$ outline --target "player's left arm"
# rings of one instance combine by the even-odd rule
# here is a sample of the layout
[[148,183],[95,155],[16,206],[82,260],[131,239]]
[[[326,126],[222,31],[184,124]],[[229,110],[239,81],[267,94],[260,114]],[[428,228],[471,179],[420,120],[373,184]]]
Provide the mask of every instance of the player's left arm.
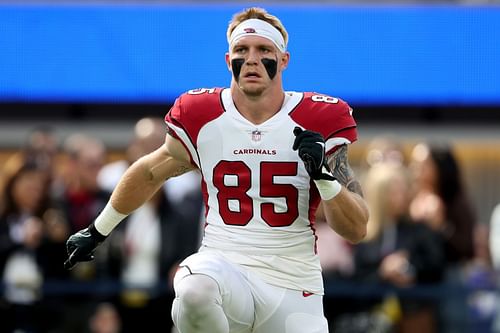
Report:
[[346,239],[353,243],[358,243],[366,236],[366,228],[369,215],[367,205],[363,197],[362,189],[360,184],[356,178],[354,172],[348,162],[348,147],[345,143],[326,157],[326,161],[330,169],[332,174],[342,186],[340,191],[334,198],[327,200],[323,200],[324,212],[327,222],[333,230]]

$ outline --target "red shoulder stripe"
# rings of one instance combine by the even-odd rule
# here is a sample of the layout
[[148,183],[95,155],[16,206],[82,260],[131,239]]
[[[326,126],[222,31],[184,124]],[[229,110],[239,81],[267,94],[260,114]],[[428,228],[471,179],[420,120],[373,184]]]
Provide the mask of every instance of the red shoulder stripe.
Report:
[[352,115],[350,106],[343,100],[324,95],[309,92],[305,92],[302,100],[290,114],[291,118],[297,123],[306,129],[321,133],[325,139],[336,137],[344,137],[353,143],[357,138],[356,123]]

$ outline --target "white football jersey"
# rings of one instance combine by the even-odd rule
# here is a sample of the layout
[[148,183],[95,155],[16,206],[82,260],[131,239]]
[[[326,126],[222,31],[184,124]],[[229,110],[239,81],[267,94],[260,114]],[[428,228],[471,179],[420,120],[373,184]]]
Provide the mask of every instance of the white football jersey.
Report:
[[353,142],[356,138],[356,125],[348,105],[340,100],[323,94],[288,92],[281,110],[262,124],[255,125],[242,116],[237,110],[232,100],[230,89],[213,88],[192,90],[180,96],[165,118],[171,134],[182,142],[189,152],[193,163],[201,170],[206,212],[206,226],[200,251],[212,250],[220,253],[233,262],[240,264],[260,275],[268,283],[288,288],[322,294],[323,288],[320,263],[316,250],[316,237],[314,227],[314,217],[320,198],[314,183],[306,172],[303,162],[292,148],[295,137],[292,131],[296,126],[321,133],[327,140],[326,145],[327,152],[333,151],[337,145]]

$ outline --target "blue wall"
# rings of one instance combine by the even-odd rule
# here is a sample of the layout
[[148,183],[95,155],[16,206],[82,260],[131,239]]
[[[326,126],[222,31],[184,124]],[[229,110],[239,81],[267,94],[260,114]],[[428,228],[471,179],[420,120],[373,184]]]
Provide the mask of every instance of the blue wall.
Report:
[[[230,75],[225,66],[224,55],[227,49],[225,31],[232,14],[245,6],[225,5],[211,6],[120,5],[4,5],[0,7],[0,102],[26,101],[117,102],[170,102],[180,93],[196,87],[229,86]],[[290,33],[291,63],[285,74],[285,90],[312,90],[341,97],[354,104],[378,104],[455,105],[500,104],[500,7],[406,6],[289,6],[273,5],[266,8],[281,18]]]

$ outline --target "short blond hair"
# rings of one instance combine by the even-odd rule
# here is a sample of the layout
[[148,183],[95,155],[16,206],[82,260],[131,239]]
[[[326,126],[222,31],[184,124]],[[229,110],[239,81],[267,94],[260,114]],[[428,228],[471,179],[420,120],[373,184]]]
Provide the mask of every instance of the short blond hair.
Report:
[[251,19],[259,19],[264,21],[270,24],[276,28],[280,32],[283,37],[286,46],[288,43],[288,33],[285,28],[280,19],[273,15],[268,13],[265,9],[257,7],[251,7],[244,10],[233,15],[232,19],[229,23],[227,31],[227,39],[230,40],[231,34],[240,23],[246,20]]
[[367,227],[367,234],[364,241],[370,241],[375,239],[381,235],[388,224],[394,223],[394,216],[391,216],[391,194],[390,189],[392,185],[398,182],[403,182],[408,191],[409,197],[409,177],[408,170],[403,165],[389,162],[381,162],[372,166],[368,171],[364,179],[364,188],[365,195],[370,212],[370,216]]

